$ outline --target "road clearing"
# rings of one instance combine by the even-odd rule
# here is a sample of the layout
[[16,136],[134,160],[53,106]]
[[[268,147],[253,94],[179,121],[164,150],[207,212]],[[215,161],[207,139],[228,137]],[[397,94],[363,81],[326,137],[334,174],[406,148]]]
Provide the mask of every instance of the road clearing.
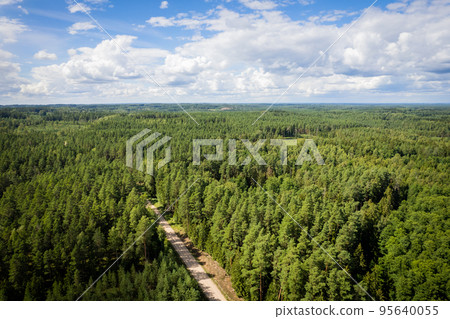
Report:
[[159,218],[158,224],[163,228],[168,240],[174,248],[191,274],[197,281],[205,296],[211,301],[225,301],[227,300],[217,286],[189,251],[181,240],[156,207],[149,200],[147,207],[151,208]]

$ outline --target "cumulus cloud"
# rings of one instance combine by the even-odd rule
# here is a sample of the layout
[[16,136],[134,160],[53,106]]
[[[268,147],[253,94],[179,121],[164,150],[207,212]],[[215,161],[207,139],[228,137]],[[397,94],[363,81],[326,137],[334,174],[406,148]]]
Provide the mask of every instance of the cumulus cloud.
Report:
[[392,10],[396,10],[403,9],[407,7],[407,3],[405,2],[393,2],[395,3],[391,3],[386,6],[388,8],[386,9]]
[[91,22],[77,22],[68,28],[68,32],[73,35],[74,35],[80,32],[81,31],[87,31],[96,28],[96,26]]
[[151,25],[155,27],[165,27],[178,26],[182,27],[186,29],[197,29],[203,27],[206,23],[207,25],[208,21],[201,18],[173,18],[175,17],[168,18],[160,16],[158,17],[153,17],[147,20],[146,22]]
[[[212,37],[200,37],[178,48],[158,70],[164,75],[160,79],[168,85],[176,83],[213,91],[223,88],[231,94],[248,90],[260,91],[266,89],[276,91],[288,87],[349,25],[338,26],[322,22],[334,21],[344,16],[355,16],[353,12],[334,11],[325,13],[317,19],[305,21],[294,21],[279,11],[265,11],[255,14],[242,14],[222,8],[215,17],[197,20],[197,27],[216,32]],[[404,91],[422,89],[426,90],[433,86],[438,90],[448,91],[449,77],[441,76],[441,81],[435,81],[435,74],[450,74],[450,33],[446,31],[450,26],[450,6],[442,1],[434,1],[428,4],[418,0],[400,11],[392,6],[387,10],[373,9],[345,36],[317,64],[307,75],[292,88],[291,94],[300,93],[308,95],[364,90],[373,92],[379,89],[388,90],[390,85],[401,83]],[[173,17],[162,20],[148,20],[150,24],[162,26],[184,26],[183,22],[186,18]],[[259,84],[254,87],[244,85],[245,81]],[[236,66],[252,66],[242,70]],[[265,81],[260,80],[263,73]]]
[[11,61],[15,56],[11,53],[2,49],[1,48],[4,44],[12,43],[17,41],[17,36],[28,28],[16,19],[11,19],[4,17],[0,17],[0,90],[0,95],[10,94],[18,91],[21,84],[26,82],[24,79],[20,77],[20,64]]
[[83,12],[88,12],[88,14],[91,10],[91,8],[85,4],[80,2],[76,3],[74,3],[70,5],[69,5],[68,9],[70,13]]
[[7,51],[1,50],[0,48],[0,60],[4,60],[12,58],[14,55],[11,53]]
[[0,42],[5,43],[9,43],[16,42],[17,40],[17,35],[27,30],[27,27],[18,20],[16,19],[10,19],[6,17],[0,17]]
[[[348,28],[348,24],[338,25],[332,22],[344,17],[356,19],[355,13],[338,11],[323,12],[319,17],[302,21],[295,21],[275,8],[270,1],[246,1],[247,4],[257,2],[262,5],[250,4],[255,11],[244,14],[221,7],[205,15],[184,14],[171,17],[152,17],[146,22],[153,26],[195,29],[196,36],[170,52],[152,49],[137,49],[131,45],[134,38],[123,36],[116,38],[133,56],[133,60],[143,64],[149,74],[173,94],[182,98],[235,98],[240,101],[269,100],[275,98],[297,79],[320,54]],[[350,95],[357,91],[372,96],[394,96],[436,93],[450,95],[450,32],[450,6],[448,2],[437,0],[430,2],[416,1],[383,9],[373,8],[325,55],[293,86],[286,96],[288,100],[302,101],[303,97]],[[109,41],[104,41],[93,48],[80,48],[72,51],[68,62],[61,64],[33,69],[33,83],[21,86],[23,94],[53,94],[65,92],[101,95],[127,95],[161,96],[162,92],[142,77],[142,72]]]
[[[24,82],[24,79],[20,78],[19,74],[21,69],[19,64],[11,62],[10,61],[1,59],[0,62],[0,74],[3,74],[0,78],[0,95],[9,94],[15,92],[19,90],[19,85]],[[2,53],[0,50],[0,57]]]
[[53,53],[49,53],[45,51],[47,50],[41,50],[34,54],[33,58],[39,60],[57,60],[57,55]]
[[[85,47],[69,50],[70,59],[65,63],[33,68],[32,74],[35,81],[30,84],[22,85],[21,92],[25,94],[39,94],[44,95],[53,94],[57,95],[66,93],[83,92],[90,92],[104,88],[111,89],[112,85],[118,85],[118,87],[123,87],[118,81],[125,82],[129,80],[142,80],[143,71],[137,66],[144,66],[149,63],[153,63],[163,56],[167,55],[167,51],[156,49],[145,49],[133,48],[131,45],[135,37],[129,36],[118,36],[113,40],[107,40],[103,41],[94,48]],[[127,55],[124,55],[120,48],[128,51]]]
[[160,9],[167,9],[168,7],[168,3],[169,5],[168,1],[162,1],[160,5]]

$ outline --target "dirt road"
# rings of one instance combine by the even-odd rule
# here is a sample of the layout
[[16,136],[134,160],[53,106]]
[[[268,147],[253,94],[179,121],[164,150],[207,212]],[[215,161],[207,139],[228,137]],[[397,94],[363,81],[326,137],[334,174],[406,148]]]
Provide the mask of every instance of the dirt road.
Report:
[[[193,256],[188,250],[184,244],[176,234],[175,232],[165,219],[162,216],[159,220],[159,223],[165,232],[167,238],[177,252],[191,274],[198,282],[200,287],[208,299],[214,301],[226,301],[226,299],[217,286],[212,280],[201,266]],[[152,203],[148,202],[148,206],[160,217],[161,215],[159,211]]]

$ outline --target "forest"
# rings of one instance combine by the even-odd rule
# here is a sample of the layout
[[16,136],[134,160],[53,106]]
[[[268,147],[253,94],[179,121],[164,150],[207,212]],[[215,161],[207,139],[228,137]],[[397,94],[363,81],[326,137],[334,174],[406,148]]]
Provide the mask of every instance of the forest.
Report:
[[[143,237],[138,237],[156,220],[151,210],[145,208],[148,199],[167,209],[166,219],[183,228],[195,245],[208,253],[226,269],[239,296],[246,300],[425,300],[450,300],[449,150],[450,107],[443,105],[371,105],[367,106],[345,105],[286,105],[274,108],[253,125],[266,106],[186,105],[198,125],[173,105],[73,106],[0,107],[0,300],[75,300],[92,285],[80,300],[205,300],[203,294],[157,226],[150,228]],[[126,140],[146,128],[170,137],[171,161],[151,176],[126,166]],[[247,165],[240,165],[250,154],[242,143],[236,143],[237,166],[226,161],[208,161],[203,157],[200,165],[193,165],[193,139],[223,139],[226,146],[232,140],[267,141],[258,151],[268,165],[258,165],[254,159]],[[296,159],[306,139],[313,139],[326,165],[310,161],[296,166]],[[280,163],[280,149],[270,145],[270,139],[294,139],[299,143],[289,148],[287,166]],[[97,283],[93,282],[138,238],[137,242]],[[203,147],[202,154],[214,153],[214,147]],[[165,157],[162,148],[155,156]]]

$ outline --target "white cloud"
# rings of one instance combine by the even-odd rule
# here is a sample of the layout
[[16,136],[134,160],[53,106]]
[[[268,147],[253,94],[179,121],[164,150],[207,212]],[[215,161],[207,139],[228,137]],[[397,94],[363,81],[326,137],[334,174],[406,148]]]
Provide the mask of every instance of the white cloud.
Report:
[[167,9],[168,7],[168,3],[169,5],[168,1],[162,1],[160,5],[160,9]]
[[310,5],[314,3],[314,0],[298,0],[298,2],[302,5],[307,6],[305,5]]
[[74,35],[80,32],[81,31],[87,31],[96,28],[96,26],[91,22],[77,22],[68,28],[68,32],[73,35]]
[[4,96],[13,94],[17,93],[20,89],[20,85],[26,83],[25,79],[21,78],[19,74],[21,70],[19,63],[12,62],[11,59],[15,57],[13,54],[7,51],[0,49],[0,96]]
[[[348,25],[338,25],[329,23],[344,16],[358,18],[350,12],[325,12],[312,20],[294,21],[282,12],[259,8],[255,12],[244,14],[221,8],[203,16],[185,14],[172,17],[152,17],[146,22],[154,26],[195,29],[195,36],[170,52],[152,49],[139,49],[132,46],[133,37],[123,36],[117,38],[138,64],[146,66],[146,71],[180,100],[201,100],[272,101],[297,79],[319,55],[347,29]],[[345,97],[354,96],[381,97],[400,99],[404,97],[411,100],[411,95],[439,94],[450,97],[450,18],[450,4],[437,0],[429,2],[415,1],[398,10],[373,8],[312,68],[295,84],[282,101],[304,101],[306,97]],[[69,60],[64,63],[33,69],[33,83],[22,85],[22,94],[86,96],[115,97],[112,101],[145,98],[163,99],[163,92],[141,75],[141,71],[108,40],[103,41],[93,48],[82,48],[71,50]]]
[[342,74],[335,74],[318,78],[314,77],[307,77],[297,85],[298,91],[307,96],[325,94],[332,92],[359,91],[371,90],[379,88],[382,85],[387,85],[391,83],[391,80],[389,76],[375,76],[371,77],[357,76],[350,76]]
[[27,27],[18,20],[16,19],[10,19],[6,17],[0,17],[0,42],[5,43],[9,43],[16,42],[17,40],[17,35],[27,30]]
[[0,61],[7,60],[7,59],[11,59],[14,55],[11,53],[7,51],[1,50],[0,48]]
[[269,10],[273,9],[278,6],[277,5],[275,2],[267,0],[262,1],[252,0],[239,0],[242,4],[251,9],[256,10]]
[[[321,23],[337,20],[344,16],[356,16],[351,12],[336,11],[325,13],[316,20],[297,22],[277,11],[265,11],[258,14],[242,14],[222,8],[214,17],[197,19],[193,25],[199,28],[217,32],[213,36],[192,38],[190,42],[176,49],[166,60],[164,65],[158,68],[158,80],[172,87],[177,84],[196,92],[200,90],[207,94],[212,94],[221,89],[230,94],[253,94],[266,89],[273,92],[280,92],[287,87],[346,29],[348,25],[338,26]],[[405,92],[414,89],[429,89],[428,81],[433,81],[434,89],[448,92],[450,69],[450,33],[446,31],[450,28],[450,7],[441,1],[434,1],[428,6],[419,1],[411,3],[404,12],[393,12],[373,9],[346,35],[292,89],[291,94],[302,93],[308,95],[328,94],[332,92],[340,92],[389,90],[389,86],[394,84]],[[183,17],[164,18],[147,21],[160,26],[186,26],[183,21],[190,19]],[[437,74],[441,74],[441,81],[435,81]],[[264,74],[264,81],[259,80]],[[247,80],[250,85],[243,85]]]
[[[11,62],[7,60],[3,60],[1,57],[0,62],[0,74],[3,76],[0,76],[0,95],[10,94],[19,90],[21,83],[24,83],[24,79],[20,78],[19,74],[21,69],[19,64]],[[3,54],[0,50],[0,56]]]
[[39,60],[57,60],[57,55],[53,53],[49,53],[45,51],[47,50],[41,50],[34,54],[33,58]]
[[182,18],[178,19],[171,17],[173,18],[168,18],[160,16],[158,17],[153,17],[147,20],[146,22],[155,27],[163,27],[180,26],[185,28],[186,29],[196,29],[201,27],[208,23],[208,21],[206,20],[190,18]]
[[23,1],[21,0],[0,0],[0,6],[3,5],[9,5],[19,3]]
[[150,19],[146,21],[148,23],[153,26],[160,27],[166,27],[173,26],[175,25],[173,21],[175,19],[169,19],[165,17],[151,17]]
[[165,60],[164,67],[162,70],[164,74],[175,75],[197,75],[202,71],[207,69],[211,67],[211,61],[209,61],[204,57],[199,56],[197,57],[189,58],[176,54],[172,54],[167,56]]
[[[70,12],[71,13],[82,12],[82,13],[86,12],[89,13],[93,10],[96,10],[101,9],[105,7],[105,5],[109,3],[109,0],[85,0],[84,2],[78,1],[77,0],[78,3],[71,1],[72,3],[67,7]],[[113,5],[109,5],[109,7],[113,7]]]
[[80,2],[76,3],[74,3],[70,5],[69,4],[68,10],[71,12],[69,13],[84,12],[91,12],[91,8],[85,4]]
[[[19,76],[21,69],[20,64],[11,61],[15,56],[10,52],[1,49],[4,44],[12,43],[17,41],[17,36],[28,28],[16,19],[11,19],[4,17],[0,17],[0,90],[0,95],[4,96],[5,95],[14,93],[18,91],[21,84],[25,83],[25,80]],[[3,1],[0,4],[4,4],[7,2]]]
[[[142,77],[142,71],[136,66],[144,66],[148,64],[154,63],[162,57],[168,55],[166,51],[158,49],[141,49],[133,48],[131,44],[135,37],[129,36],[118,36],[113,40],[107,40],[103,41],[94,48],[83,47],[69,50],[70,59],[65,63],[33,68],[32,73],[34,79],[34,83],[21,85],[21,93],[28,95],[60,95],[95,91],[99,94],[107,94],[107,90],[111,90],[115,87],[123,87],[122,82],[126,82],[130,80],[137,80],[142,81],[145,85],[145,81]],[[126,56],[116,44],[128,51]]]
[[312,16],[308,18],[309,21],[317,23],[334,22],[338,21],[345,17],[349,17],[354,16],[358,14],[358,12],[348,12],[344,10],[334,10],[334,11],[318,16]]

